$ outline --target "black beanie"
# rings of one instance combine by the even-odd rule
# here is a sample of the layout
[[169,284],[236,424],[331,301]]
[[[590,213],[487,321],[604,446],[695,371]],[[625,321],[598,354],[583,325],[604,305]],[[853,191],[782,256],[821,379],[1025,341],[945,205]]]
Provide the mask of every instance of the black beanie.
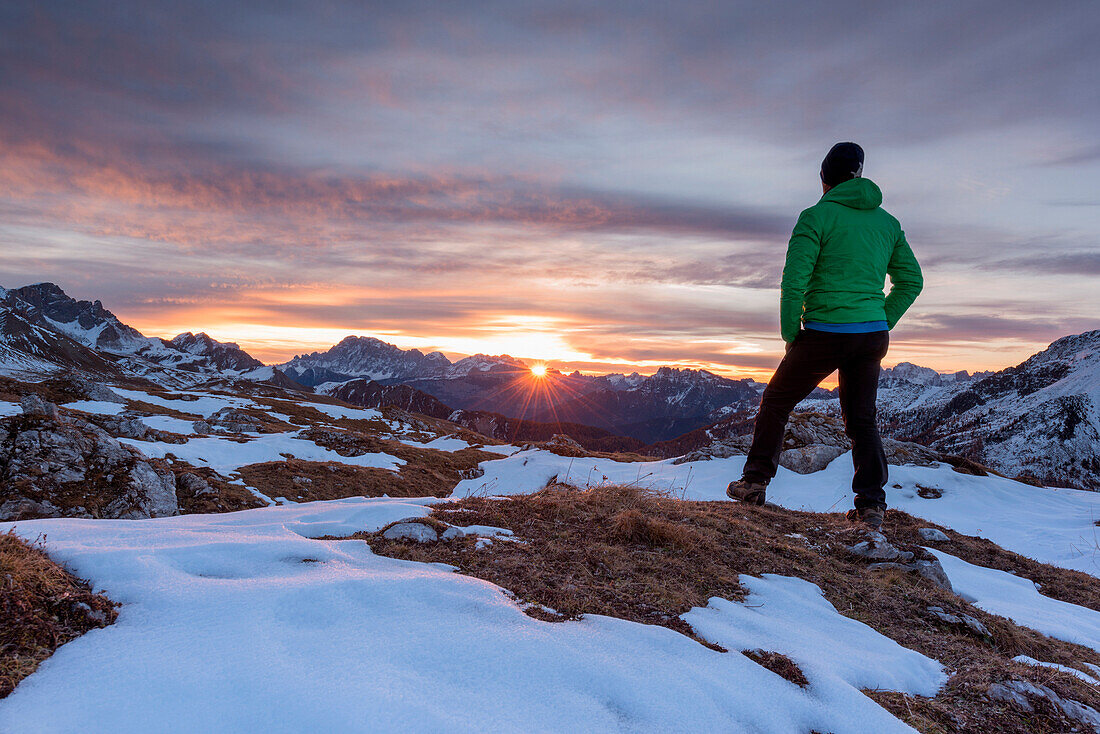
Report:
[[820,175],[822,182],[831,187],[853,178],[861,176],[864,159],[864,151],[859,145],[852,142],[841,142],[832,147],[822,162]]

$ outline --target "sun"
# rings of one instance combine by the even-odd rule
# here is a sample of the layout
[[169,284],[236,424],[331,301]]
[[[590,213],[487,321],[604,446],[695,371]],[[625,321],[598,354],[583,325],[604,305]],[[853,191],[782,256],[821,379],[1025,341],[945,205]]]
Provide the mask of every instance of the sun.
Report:
[[538,378],[545,377],[547,373],[547,366],[544,364],[535,364],[530,367],[530,370],[533,376]]

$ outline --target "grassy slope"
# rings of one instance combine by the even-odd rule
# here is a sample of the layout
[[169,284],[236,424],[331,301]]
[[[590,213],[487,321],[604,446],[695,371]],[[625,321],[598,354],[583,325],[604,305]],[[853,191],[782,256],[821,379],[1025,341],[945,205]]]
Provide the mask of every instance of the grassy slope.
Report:
[[[714,596],[741,598],[738,574],[776,573],[801,577],[819,585],[835,608],[907,646],[942,662],[954,674],[944,690],[933,700],[883,692],[868,692],[876,701],[916,728],[926,732],[998,731],[1051,733],[1069,731],[1072,725],[1051,708],[1031,714],[985,699],[988,684],[1011,677],[1046,685],[1064,696],[1100,709],[1100,692],[1070,675],[1011,662],[1019,654],[1083,669],[1082,662],[1100,664],[1100,655],[1089,649],[1055,640],[979,610],[912,574],[867,571],[866,564],[845,551],[859,536],[841,517],[719,502],[690,502],[650,495],[633,488],[607,487],[585,492],[558,486],[533,495],[490,500],[475,497],[435,508],[434,517],[457,525],[486,524],[512,529],[525,543],[497,542],[487,549],[476,550],[472,539],[424,545],[383,539],[379,534],[362,535],[376,552],[412,560],[446,562],[463,572],[496,583],[531,605],[528,613],[549,620],[569,619],[585,613],[597,613],[666,626],[694,636],[678,615]],[[986,541],[951,533],[944,550],[984,565],[1016,570],[1041,579],[1047,595],[1098,609],[1095,579],[1021,558]],[[926,611],[930,605],[980,618],[993,635],[990,639],[941,623]],[[915,529],[930,526],[902,513],[889,513],[887,531],[900,547],[916,551]],[[786,662],[762,651],[748,653],[792,680],[798,676]],[[556,610],[560,616],[547,613],[540,605]]]

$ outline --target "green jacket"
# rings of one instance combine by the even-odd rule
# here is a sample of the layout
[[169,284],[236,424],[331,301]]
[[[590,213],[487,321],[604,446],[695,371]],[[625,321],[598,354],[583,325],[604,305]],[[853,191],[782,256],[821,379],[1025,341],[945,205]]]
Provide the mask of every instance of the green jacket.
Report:
[[[882,195],[877,185],[867,178],[854,178],[832,188],[813,206],[802,212],[794,228],[787,252],[781,287],[781,330],[783,339],[789,343],[797,337],[802,321],[838,324],[885,320],[891,330],[922,290],[923,279],[920,267],[896,219],[880,207]],[[885,277],[888,273],[892,284],[889,294],[884,296]]]

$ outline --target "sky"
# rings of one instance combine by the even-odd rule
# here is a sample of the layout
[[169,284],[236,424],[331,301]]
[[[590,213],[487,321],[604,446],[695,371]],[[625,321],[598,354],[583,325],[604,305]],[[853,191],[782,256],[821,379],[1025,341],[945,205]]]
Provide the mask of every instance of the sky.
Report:
[[798,214],[821,196],[818,167],[832,143],[853,139],[866,149],[864,175],[878,183],[924,269],[926,290],[893,333],[888,363],[911,361],[946,371],[994,369],[1017,363],[1060,336],[1100,327],[1100,11],[1095,2],[1029,2],[440,2],[29,2],[10,0],[0,7],[0,286],[54,281],[76,298],[97,300],[149,336],[202,330],[271,362],[329,346],[348,334],[374,335],[400,346],[545,360],[562,369],[653,372],[660,364],[703,367],[734,376],[767,376],[779,360],[778,289],[786,243]]

